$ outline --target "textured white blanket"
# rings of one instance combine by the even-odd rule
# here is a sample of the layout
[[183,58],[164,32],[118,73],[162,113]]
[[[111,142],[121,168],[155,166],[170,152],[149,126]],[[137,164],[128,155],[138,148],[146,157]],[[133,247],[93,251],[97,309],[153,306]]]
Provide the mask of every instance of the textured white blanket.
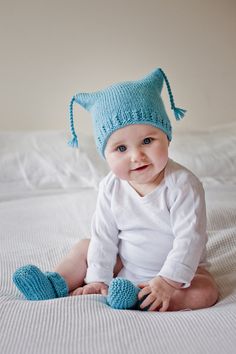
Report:
[[[96,200],[98,182],[106,170],[106,166],[96,158],[91,140],[85,140],[80,153],[72,151],[65,146],[65,135],[61,133],[48,133],[0,134],[0,332],[0,354],[29,354],[40,353],[65,354],[70,353],[93,354],[116,354],[127,353],[136,354],[153,353],[170,354],[235,353],[236,341],[236,186],[232,163],[235,156],[230,152],[231,156],[225,151],[225,166],[220,175],[194,157],[194,150],[189,157],[181,144],[183,137],[176,137],[175,149],[171,156],[198,173],[206,188],[209,239],[208,252],[212,272],[216,279],[221,294],[219,302],[211,308],[195,311],[156,313],[114,310],[107,306],[105,297],[98,295],[91,295],[38,302],[30,302],[25,300],[13,285],[11,278],[15,269],[24,264],[33,263],[45,270],[52,270],[55,265],[79,238],[89,237],[90,222]],[[231,128],[227,135],[227,142],[236,150],[234,135]],[[206,136],[185,137],[184,141],[198,141],[202,145]],[[210,144],[209,152],[204,151],[214,163],[212,153],[216,153]],[[227,165],[231,168],[230,174]]]

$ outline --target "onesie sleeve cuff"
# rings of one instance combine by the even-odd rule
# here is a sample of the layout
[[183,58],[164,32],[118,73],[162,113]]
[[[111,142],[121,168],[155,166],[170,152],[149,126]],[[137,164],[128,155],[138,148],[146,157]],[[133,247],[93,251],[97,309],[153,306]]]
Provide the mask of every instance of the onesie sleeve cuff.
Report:
[[91,264],[88,268],[87,271],[86,276],[84,281],[88,284],[88,283],[99,282],[104,282],[108,286],[113,278],[113,275],[110,270],[103,268],[105,267],[99,267],[101,266]]
[[172,261],[172,265],[169,261],[168,264],[164,264],[162,268],[158,274],[157,275],[183,284],[181,288],[185,288],[189,287],[194,276],[195,272],[193,269],[183,264],[177,264],[173,262]]

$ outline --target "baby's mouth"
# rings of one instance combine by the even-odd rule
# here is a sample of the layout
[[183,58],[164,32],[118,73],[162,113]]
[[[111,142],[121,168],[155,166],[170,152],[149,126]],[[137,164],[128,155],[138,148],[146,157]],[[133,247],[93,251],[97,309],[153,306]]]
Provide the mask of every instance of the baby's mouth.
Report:
[[149,165],[147,164],[148,165],[144,165],[137,168],[130,170],[133,171],[142,171],[146,169]]

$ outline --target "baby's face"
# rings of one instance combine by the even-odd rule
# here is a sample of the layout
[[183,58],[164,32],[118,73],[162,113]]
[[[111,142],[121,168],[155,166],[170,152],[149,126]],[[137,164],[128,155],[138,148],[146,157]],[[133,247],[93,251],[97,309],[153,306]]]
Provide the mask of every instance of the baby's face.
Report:
[[150,125],[135,124],[133,125],[129,125],[114,132],[109,139],[105,151],[105,157],[110,168],[113,173],[120,178],[136,184],[153,184],[157,180],[160,173],[162,172],[166,165],[168,160],[168,150],[169,142],[165,133],[159,129]]

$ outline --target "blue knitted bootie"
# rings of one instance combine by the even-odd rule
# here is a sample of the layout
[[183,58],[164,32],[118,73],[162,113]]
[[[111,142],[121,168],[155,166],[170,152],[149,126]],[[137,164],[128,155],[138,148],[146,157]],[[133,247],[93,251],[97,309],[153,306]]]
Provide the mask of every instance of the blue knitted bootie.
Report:
[[43,273],[40,269],[33,265],[27,265],[17,269],[13,275],[13,281],[16,286],[20,291],[26,298],[28,300],[46,300],[60,297],[64,297],[68,295],[68,287],[65,281],[58,273],[54,272],[47,272]]
[[107,302],[112,308],[117,309],[135,309],[139,302],[138,298],[138,294],[140,290],[140,288],[136,287],[132,282],[126,279],[121,278],[117,277],[119,278],[115,278],[110,282],[108,291]]

